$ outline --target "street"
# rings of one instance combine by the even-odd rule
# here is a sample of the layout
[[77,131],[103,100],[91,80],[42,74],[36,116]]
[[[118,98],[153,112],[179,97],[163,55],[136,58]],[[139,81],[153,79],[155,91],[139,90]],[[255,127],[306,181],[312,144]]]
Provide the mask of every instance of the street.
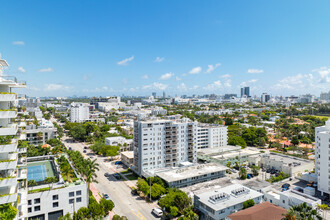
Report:
[[[108,162],[104,162],[106,157],[92,155],[93,159],[97,159],[97,163],[99,164],[99,171],[97,171],[97,179],[98,183],[93,183],[96,189],[100,192],[101,196],[106,193],[114,203],[115,207],[113,211],[117,214],[122,216],[126,216],[129,220],[134,219],[148,220],[155,219],[151,212],[153,208],[151,204],[146,203],[144,200],[137,196],[132,196],[130,188],[126,184],[123,180],[118,180],[111,175],[109,179],[103,175],[107,172],[111,174],[115,173],[115,168]],[[84,146],[82,143],[72,143],[70,139],[65,136],[61,139],[67,148],[71,147],[73,151],[74,150],[80,151],[85,158],[90,157],[87,155],[91,150],[87,148],[87,154],[84,153],[83,154]]]

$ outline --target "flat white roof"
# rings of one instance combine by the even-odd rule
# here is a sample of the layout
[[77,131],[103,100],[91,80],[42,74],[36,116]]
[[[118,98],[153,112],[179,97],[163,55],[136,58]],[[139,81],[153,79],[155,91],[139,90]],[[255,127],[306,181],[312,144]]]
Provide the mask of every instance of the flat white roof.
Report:
[[[215,211],[224,209],[235,205],[240,204],[247,200],[252,199],[258,198],[263,196],[263,194],[254,190],[248,188],[240,184],[234,184],[218,189],[209,191],[194,195],[198,197],[200,202],[206,205]],[[241,192],[236,195],[232,192],[236,192]],[[211,198],[219,198],[220,195],[220,199],[211,200],[213,199]]]

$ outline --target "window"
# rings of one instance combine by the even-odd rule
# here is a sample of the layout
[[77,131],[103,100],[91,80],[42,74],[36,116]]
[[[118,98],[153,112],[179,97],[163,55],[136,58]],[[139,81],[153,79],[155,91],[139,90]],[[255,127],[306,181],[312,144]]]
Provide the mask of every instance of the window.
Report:
[[30,206],[28,209],[28,213],[31,213],[32,212],[32,208]]
[[38,199],[34,199],[34,204],[39,204],[40,202],[40,198],[36,198]]
[[58,200],[58,195],[53,195],[53,200]]
[[283,200],[283,204],[285,204],[285,200]]
[[82,201],[81,197],[77,197],[79,198],[76,198],[76,201],[77,203]]
[[81,194],[81,190],[77,191],[76,192],[76,196],[80,196]]
[[28,205],[32,205],[32,200],[28,200]]
[[74,199],[70,199],[69,202],[69,204],[73,204],[74,203]]
[[53,204],[53,208],[55,208],[59,206],[59,203],[58,202],[54,202]]
[[69,192],[69,197],[74,197],[74,192]]
[[40,206],[35,206],[34,209],[34,211],[40,211]]

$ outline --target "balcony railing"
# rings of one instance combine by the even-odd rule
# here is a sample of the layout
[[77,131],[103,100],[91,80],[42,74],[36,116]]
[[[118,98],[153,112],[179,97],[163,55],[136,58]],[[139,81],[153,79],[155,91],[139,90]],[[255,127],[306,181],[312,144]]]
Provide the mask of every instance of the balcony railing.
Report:
[[8,126],[6,127],[1,127],[0,130],[0,134],[1,136],[10,135],[16,135],[18,130],[18,125],[16,124],[8,124]]
[[13,186],[15,186],[17,183],[17,178],[15,177],[13,178],[9,177],[11,178],[7,178],[1,179],[0,177],[0,187]]
[[13,194],[7,195],[0,197],[0,202],[1,206],[3,204],[9,203],[12,203],[16,201],[17,201],[17,193],[15,193]]
[[11,144],[0,145],[0,153],[16,152],[18,143],[16,139],[13,139]]
[[14,110],[7,110],[9,111],[0,110],[0,119],[11,118],[16,118],[17,116],[17,112]]
[[9,93],[8,94],[0,93],[0,101],[9,101],[7,102],[11,101],[15,101],[17,98],[17,94]]
[[17,164],[17,160],[12,160],[14,161],[0,161],[0,170],[16,169]]

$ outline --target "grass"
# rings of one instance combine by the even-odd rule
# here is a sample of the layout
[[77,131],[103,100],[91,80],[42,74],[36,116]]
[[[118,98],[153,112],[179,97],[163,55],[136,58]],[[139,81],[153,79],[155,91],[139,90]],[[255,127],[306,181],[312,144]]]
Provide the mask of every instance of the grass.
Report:
[[50,190],[50,187],[46,187],[44,188],[43,188],[31,190],[28,191],[29,194],[34,193],[42,192]]
[[330,117],[330,116],[320,116],[312,115],[315,117],[322,119],[327,118],[325,119],[329,119]]
[[119,172],[122,174],[128,174],[132,172],[128,169],[123,171]]
[[134,174],[129,174],[124,176],[126,177],[126,178],[130,180],[136,180],[139,178]]

